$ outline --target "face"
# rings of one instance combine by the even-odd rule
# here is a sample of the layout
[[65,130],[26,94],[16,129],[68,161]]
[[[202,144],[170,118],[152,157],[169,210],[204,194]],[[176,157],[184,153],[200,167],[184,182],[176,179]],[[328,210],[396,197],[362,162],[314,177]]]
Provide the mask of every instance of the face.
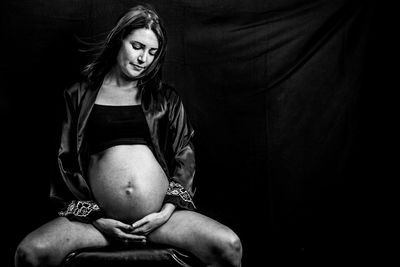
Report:
[[117,66],[124,75],[131,79],[137,78],[150,66],[154,59],[158,49],[158,41],[157,37],[153,31],[148,29],[143,28],[132,31],[122,42],[121,47],[117,56]]

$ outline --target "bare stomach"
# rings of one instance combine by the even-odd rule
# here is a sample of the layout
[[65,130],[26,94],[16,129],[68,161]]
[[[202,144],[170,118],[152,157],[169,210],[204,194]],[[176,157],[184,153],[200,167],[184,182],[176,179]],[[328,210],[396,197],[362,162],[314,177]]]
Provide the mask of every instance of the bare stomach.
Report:
[[127,223],[131,223],[149,214],[160,210],[168,187],[168,180],[163,170],[149,148],[145,145],[119,145],[107,149],[91,156],[88,171],[89,183],[94,196],[100,207],[108,217],[116,219]]

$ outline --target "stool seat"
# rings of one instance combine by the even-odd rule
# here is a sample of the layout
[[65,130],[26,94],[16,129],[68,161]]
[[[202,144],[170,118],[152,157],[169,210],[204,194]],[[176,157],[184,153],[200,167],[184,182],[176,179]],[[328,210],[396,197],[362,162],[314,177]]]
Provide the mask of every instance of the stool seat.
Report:
[[205,265],[199,259],[187,252],[170,247],[152,244],[138,244],[134,245],[113,247],[97,248],[84,248],[70,253],[64,260],[61,266],[64,267],[75,267],[94,266],[98,267],[107,266],[118,267],[122,266],[149,267],[155,267],[159,266],[168,267],[176,267],[180,266],[191,267],[204,267]]

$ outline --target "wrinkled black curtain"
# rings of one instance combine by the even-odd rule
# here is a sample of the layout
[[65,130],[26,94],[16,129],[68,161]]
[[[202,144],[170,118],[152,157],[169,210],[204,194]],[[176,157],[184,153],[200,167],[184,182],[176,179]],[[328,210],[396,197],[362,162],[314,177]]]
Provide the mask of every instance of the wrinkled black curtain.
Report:
[[[179,90],[196,131],[195,143],[197,164],[195,201],[202,212],[226,224],[240,235],[244,248],[244,266],[261,266],[254,263],[306,260],[321,254],[340,256],[357,250],[370,237],[363,232],[363,214],[371,208],[367,188],[370,182],[365,175],[376,171],[369,153],[374,153],[373,134],[367,125],[374,114],[366,103],[374,97],[371,91],[378,81],[379,67],[374,67],[379,61],[374,52],[377,47],[374,5],[367,1],[324,0],[228,1],[148,0],[158,10],[166,25],[169,42],[163,78]],[[1,107],[3,164],[2,174],[5,209],[6,227],[14,233],[8,239],[7,260],[11,265],[14,249],[22,237],[52,217],[47,199],[49,177],[58,175],[55,158],[58,146],[62,107],[62,91],[74,82],[88,56],[77,51],[84,45],[78,40],[91,41],[100,40],[122,12],[138,1],[73,0],[39,1],[3,1],[1,13],[2,58],[1,63]]]

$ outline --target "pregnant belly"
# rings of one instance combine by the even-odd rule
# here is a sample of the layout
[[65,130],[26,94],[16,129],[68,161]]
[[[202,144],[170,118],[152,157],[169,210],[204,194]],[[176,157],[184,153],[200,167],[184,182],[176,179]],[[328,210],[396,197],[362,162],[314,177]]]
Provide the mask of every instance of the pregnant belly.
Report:
[[119,145],[107,149],[97,154],[91,156],[88,172],[89,183],[94,196],[100,207],[108,217],[116,219],[127,223],[131,223],[153,212],[159,211],[162,205],[168,186],[168,181],[166,175],[151,151],[146,145]]

